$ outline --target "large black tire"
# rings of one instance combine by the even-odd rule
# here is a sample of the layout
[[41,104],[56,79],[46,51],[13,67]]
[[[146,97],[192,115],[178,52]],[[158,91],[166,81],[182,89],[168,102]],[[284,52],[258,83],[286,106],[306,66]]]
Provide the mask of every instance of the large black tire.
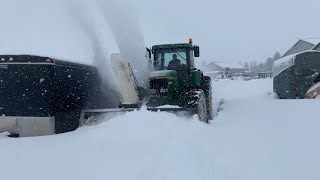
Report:
[[197,105],[196,108],[197,111],[196,111],[198,115],[200,121],[202,121],[206,123],[208,123],[209,119],[207,110],[206,101],[205,95],[203,91],[200,91],[199,95],[198,93],[198,99],[196,105]]
[[212,97],[212,85],[211,78],[207,76],[204,76],[203,83],[202,87],[205,95],[206,101],[207,111],[208,115],[208,119],[211,120],[213,119],[213,114]]
[[193,110],[192,110],[194,114],[197,114],[200,121],[202,121],[206,123],[208,123],[209,119],[207,109],[206,97],[204,92],[202,92],[204,91],[200,89],[196,91],[192,91],[188,93],[190,96],[188,102],[186,106],[188,108],[195,109]]

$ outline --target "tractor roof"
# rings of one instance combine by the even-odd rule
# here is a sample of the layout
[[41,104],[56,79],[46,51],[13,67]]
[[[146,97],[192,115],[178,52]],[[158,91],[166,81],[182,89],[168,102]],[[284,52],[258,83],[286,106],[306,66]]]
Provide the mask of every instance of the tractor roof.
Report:
[[179,43],[177,44],[169,44],[155,45],[151,48],[154,49],[162,49],[177,48],[190,48],[194,46],[190,43]]

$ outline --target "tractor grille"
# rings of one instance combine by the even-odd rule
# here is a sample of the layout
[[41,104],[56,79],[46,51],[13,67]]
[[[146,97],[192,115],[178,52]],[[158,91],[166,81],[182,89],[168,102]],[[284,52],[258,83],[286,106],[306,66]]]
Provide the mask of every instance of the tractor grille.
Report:
[[151,79],[150,82],[150,87],[151,95],[164,96],[168,96],[168,79]]

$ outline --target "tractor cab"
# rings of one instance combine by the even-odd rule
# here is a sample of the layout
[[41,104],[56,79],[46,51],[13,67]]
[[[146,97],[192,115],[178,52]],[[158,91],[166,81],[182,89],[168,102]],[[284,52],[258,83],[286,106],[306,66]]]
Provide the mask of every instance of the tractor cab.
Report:
[[199,57],[199,47],[197,46],[193,46],[192,41],[190,38],[189,43],[171,44],[157,45],[153,46],[151,51],[153,55],[153,59],[152,64],[153,64],[153,68],[155,71],[164,70],[173,70],[177,71],[190,70],[195,69],[194,61],[194,57]]

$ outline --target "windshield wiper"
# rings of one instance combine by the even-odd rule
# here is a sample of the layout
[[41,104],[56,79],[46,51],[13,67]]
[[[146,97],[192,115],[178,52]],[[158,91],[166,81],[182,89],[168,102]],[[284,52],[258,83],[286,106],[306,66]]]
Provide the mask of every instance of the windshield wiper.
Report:
[[173,51],[177,54],[187,63],[187,60],[181,55],[176,51],[175,50]]

